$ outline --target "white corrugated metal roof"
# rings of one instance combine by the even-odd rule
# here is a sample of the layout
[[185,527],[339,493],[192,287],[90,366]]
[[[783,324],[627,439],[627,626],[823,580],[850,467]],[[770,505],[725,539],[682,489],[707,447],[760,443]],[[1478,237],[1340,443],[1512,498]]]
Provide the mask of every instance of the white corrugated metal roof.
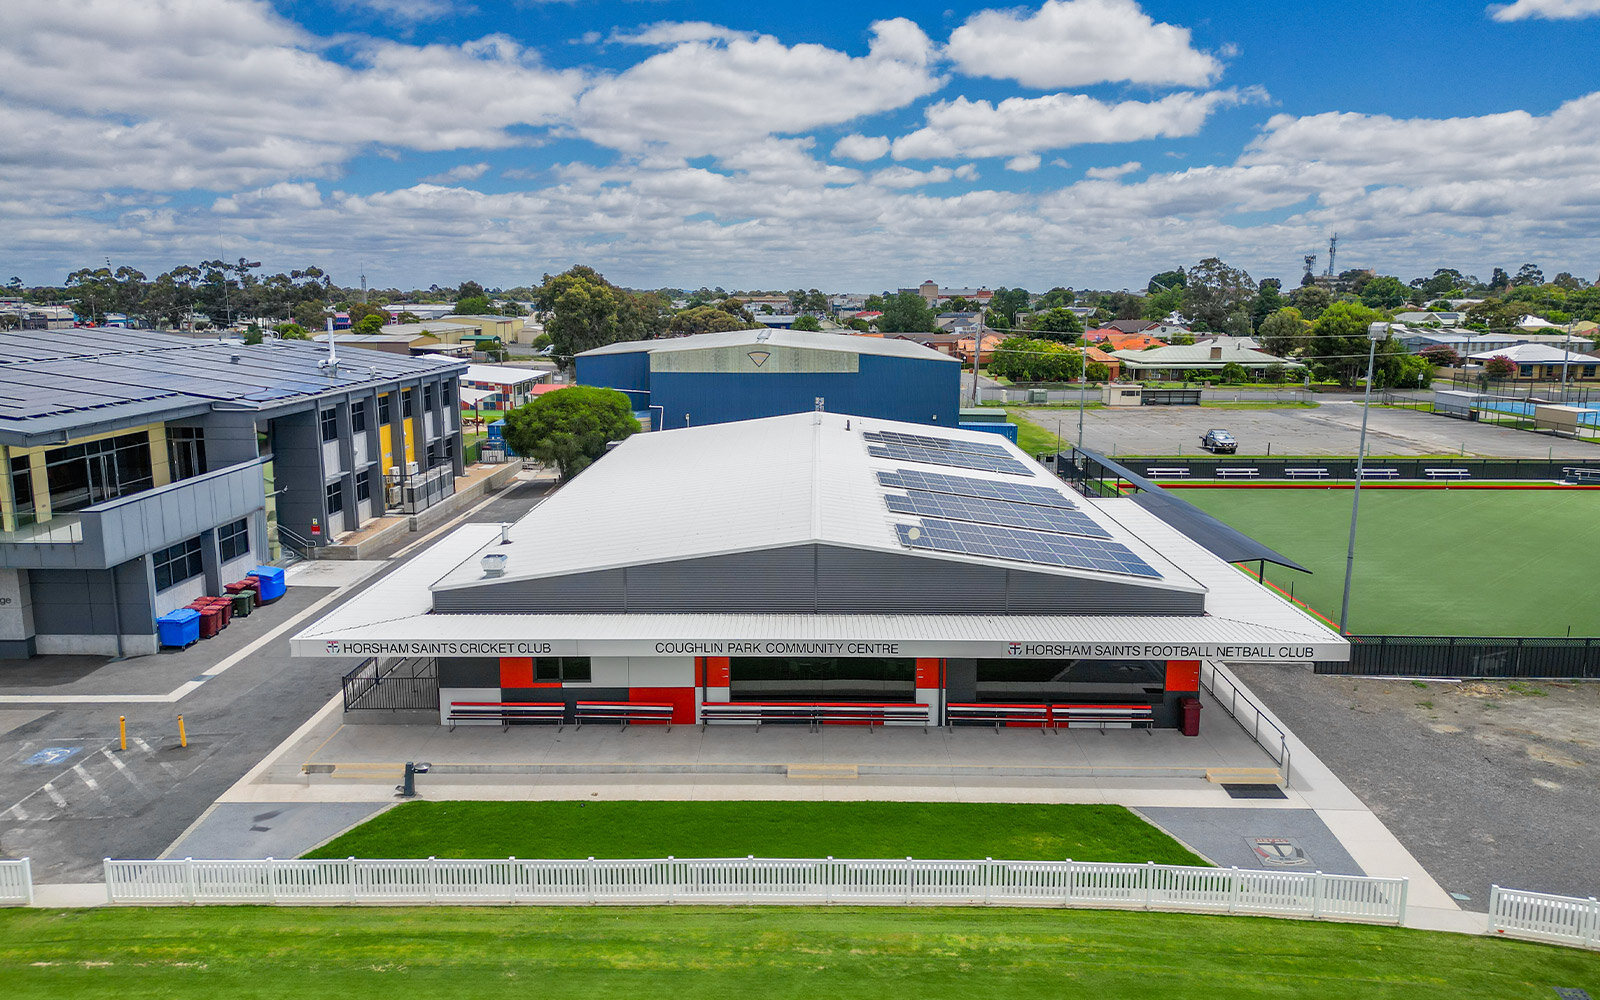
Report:
[[[998,560],[904,548],[894,527],[908,517],[889,512],[875,473],[907,467],[908,463],[870,457],[863,431],[884,430],[1000,445],[1030,471],[1031,479],[962,468],[909,465],[913,468],[1012,483],[1030,482],[1064,492],[1062,482],[998,434],[825,413],[801,413],[632,436],[512,527],[505,580],[528,579],[782,547],[814,542],[988,566]],[[1202,589],[1160,553],[1111,520],[1097,519],[1109,533],[1162,574],[1159,580],[1016,562],[1007,564],[1039,573],[1136,583],[1141,586],[1194,592]],[[481,579],[469,566],[439,582],[441,588],[476,585]],[[1082,500],[1076,505],[1094,517],[1094,507]]]
[[[467,525],[455,530],[393,573],[299,633],[291,644],[296,655],[329,655],[328,642],[553,642],[584,655],[671,655],[655,644],[766,642],[901,643],[914,655],[923,643],[937,645],[937,655],[1007,656],[1009,643],[1206,646],[1206,653],[1165,653],[1166,658],[1345,660],[1349,644],[1334,631],[1220,560],[1130,500],[1110,500],[1094,504],[1109,521],[1140,533],[1208,588],[1206,616],[1118,616],[709,613],[675,614],[431,614],[430,584],[453,571],[481,580],[480,555],[502,549],[494,525]],[[1227,647],[1272,647],[1273,653],[1227,653]],[[1312,651],[1283,656],[1282,648]]]
[[615,343],[580,353],[578,357],[631,353],[659,353],[747,346],[773,346],[898,357],[957,364],[955,359],[910,341],[853,335],[772,329],[750,329],[652,340]]
[[552,376],[553,372],[547,369],[533,369],[491,364],[470,364],[462,377],[463,381],[514,385],[526,382],[540,382]]
[[1515,362],[1522,364],[1598,364],[1600,360],[1597,356],[1567,351],[1544,343],[1523,343],[1508,347],[1475,353],[1468,356],[1472,359],[1490,359],[1496,356],[1504,356]]

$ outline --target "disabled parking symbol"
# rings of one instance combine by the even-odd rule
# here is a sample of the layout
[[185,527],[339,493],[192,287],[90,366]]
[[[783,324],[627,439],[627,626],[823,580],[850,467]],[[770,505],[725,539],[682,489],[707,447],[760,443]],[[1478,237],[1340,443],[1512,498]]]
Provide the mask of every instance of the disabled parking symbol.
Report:
[[80,751],[81,747],[47,747],[36,752],[23,761],[27,765],[53,765],[65,761]]

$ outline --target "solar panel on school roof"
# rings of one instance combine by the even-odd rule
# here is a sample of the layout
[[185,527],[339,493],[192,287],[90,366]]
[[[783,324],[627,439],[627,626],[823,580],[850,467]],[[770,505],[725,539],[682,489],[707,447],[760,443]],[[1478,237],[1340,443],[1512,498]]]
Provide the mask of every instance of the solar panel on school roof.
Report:
[[896,524],[896,530],[902,544],[909,547],[1150,578],[1160,578],[1160,574],[1126,547],[1116,542],[986,524],[956,522],[922,517],[916,524]]
[[962,476],[908,469],[899,469],[892,472],[878,472],[877,477],[881,486],[898,489],[917,490],[973,497],[980,497],[1053,507],[1072,508],[1076,505],[1064,494],[1047,486],[978,479]]
[[1009,526],[1099,538],[1111,538],[1110,533],[1080,511],[977,497],[971,497],[909,490],[905,496],[890,494],[884,497],[890,510],[902,513]]

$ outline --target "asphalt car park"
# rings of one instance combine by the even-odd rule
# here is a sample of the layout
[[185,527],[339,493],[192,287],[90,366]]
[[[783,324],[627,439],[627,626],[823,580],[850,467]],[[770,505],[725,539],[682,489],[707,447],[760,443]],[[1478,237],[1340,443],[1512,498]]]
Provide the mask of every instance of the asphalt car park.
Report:
[[[1110,455],[1204,455],[1199,438],[1212,428],[1225,427],[1238,439],[1238,455],[1355,455],[1359,444],[1362,414],[1359,398],[1332,397],[1316,406],[1276,406],[1237,408],[1222,406],[1155,406],[1089,409],[1084,412],[1084,445]],[[1369,411],[1368,453],[1380,455],[1452,455],[1565,459],[1600,461],[1600,445],[1544,434],[1455,419],[1418,410],[1373,406]],[[1076,441],[1078,412],[1074,407],[1024,408],[1024,416],[1071,443]]]

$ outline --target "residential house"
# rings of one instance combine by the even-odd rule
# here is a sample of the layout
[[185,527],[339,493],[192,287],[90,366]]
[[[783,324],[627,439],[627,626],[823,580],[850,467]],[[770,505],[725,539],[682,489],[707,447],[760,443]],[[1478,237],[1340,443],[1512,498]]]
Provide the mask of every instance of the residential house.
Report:
[[1600,361],[1596,355],[1569,351],[1543,344],[1518,344],[1502,350],[1484,351],[1470,355],[1470,360],[1481,365],[1496,357],[1505,357],[1517,364],[1518,370],[1514,378],[1521,380],[1562,381],[1564,368],[1566,381],[1571,382],[1596,379]]
[[1252,379],[1264,379],[1267,369],[1277,366],[1293,371],[1303,370],[1304,365],[1290,359],[1282,358],[1236,342],[1238,337],[1203,345],[1170,346],[1147,350],[1116,350],[1113,354],[1122,360],[1124,372],[1135,379],[1181,380],[1191,373],[1220,371],[1228,364],[1242,365]]

